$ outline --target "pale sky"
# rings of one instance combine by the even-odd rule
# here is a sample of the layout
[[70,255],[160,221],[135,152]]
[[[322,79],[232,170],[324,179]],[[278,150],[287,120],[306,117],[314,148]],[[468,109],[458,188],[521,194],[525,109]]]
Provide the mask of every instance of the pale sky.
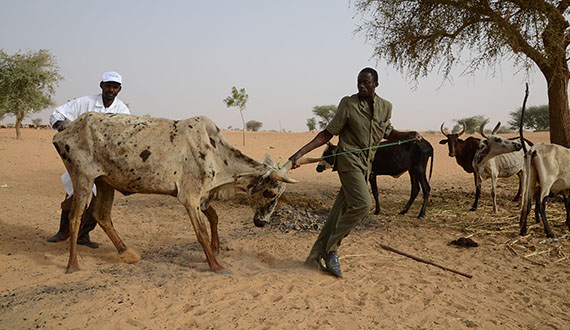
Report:
[[[455,73],[453,83],[446,82],[435,72],[427,79],[419,80],[418,88],[391,67],[372,58],[374,48],[361,36],[353,32],[361,20],[349,0],[233,1],[156,1],[140,0],[90,1],[0,0],[0,47],[10,55],[18,51],[47,49],[54,55],[63,77],[55,94],[55,101],[58,105],[77,97],[100,93],[99,82],[104,71],[118,71],[123,77],[123,89],[118,98],[129,104],[132,114],[179,119],[205,114],[216,122],[220,128],[241,128],[239,109],[226,107],[222,100],[230,94],[232,86],[246,89],[249,99],[244,115],[246,120],[262,121],[264,130],[307,131],[306,120],[313,116],[312,108],[317,105],[337,104],[342,97],[356,93],[356,76],[361,69],[368,66],[376,68],[379,74],[380,85],[375,92],[393,103],[392,122],[395,128],[403,130],[438,130],[443,120],[451,129],[453,120],[478,115],[490,117],[490,127],[500,120],[506,125],[508,114],[521,106],[524,93],[525,74],[514,69],[510,63],[504,63],[494,77],[487,70],[464,78]],[[536,71],[531,78],[528,106],[547,104],[546,84],[541,73]],[[25,124],[35,118],[42,118],[45,124],[53,108],[27,117]],[[3,122],[14,122],[13,117],[7,117]]]

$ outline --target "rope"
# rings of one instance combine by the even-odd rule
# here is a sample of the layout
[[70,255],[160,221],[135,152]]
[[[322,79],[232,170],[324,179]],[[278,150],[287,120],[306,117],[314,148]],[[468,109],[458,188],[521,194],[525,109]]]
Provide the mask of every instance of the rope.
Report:
[[[368,150],[381,148],[390,146],[399,145],[406,143],[408,143],[416,140],[414,137],[413,139],[401,140],[397,140],[399,141],[379,145],[365,148],[346,151],[326,156],[321,157],[321,159],[324,159],[337,156],[338,155],[339,155],[358,152]],[[291,161],[289,159],[284,163],[281,166],[279,161],[277,165],[279,170]]]

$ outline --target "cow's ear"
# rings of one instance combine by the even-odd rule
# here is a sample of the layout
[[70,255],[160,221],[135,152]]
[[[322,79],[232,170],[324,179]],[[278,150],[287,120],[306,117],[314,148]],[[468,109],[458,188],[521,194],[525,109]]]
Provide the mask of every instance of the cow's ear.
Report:
[[443,144],[442,145],[447,143],[449,141],[446,139],[442,139],[444,140],[439,141],[439,144]]
[[274,161],[272,159],[270,155],[266,153],[265,156],[263,164],[273,167],[275,167]]

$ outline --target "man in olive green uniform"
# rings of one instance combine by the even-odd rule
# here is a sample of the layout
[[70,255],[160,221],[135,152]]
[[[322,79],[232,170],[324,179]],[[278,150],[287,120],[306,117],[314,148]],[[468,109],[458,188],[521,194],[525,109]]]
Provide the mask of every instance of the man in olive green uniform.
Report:
[[[294,168],[298,166],[295,162],[305,154],[326,143],[335,135],[339,135],[338,153],[343,152],[364,149],[379,145],[383,137],[393,141],[413,138],[422,139],[416,132],[399,132],[394,129],[390,122],[392,106],[390,102],[381,98],[375,93],[375,89],[378,85],[378,74],[373,68],[365,68],[359,73],[357,81],[358,94],[344,97],[340,102],[335,115],[327,127],[312,140],[289,158]],[[320,260],[324,258],[327,271],[338,277],[342,277],[337,251],[343,238],[368,214],[372,204],[368,188],[367,180],[376,149],[368,149],[360,151],[347,153],[336,156],[334,170],[337,170],[342,185],[322,230],[313,246],[307,259],[306,264],[324,269]]]

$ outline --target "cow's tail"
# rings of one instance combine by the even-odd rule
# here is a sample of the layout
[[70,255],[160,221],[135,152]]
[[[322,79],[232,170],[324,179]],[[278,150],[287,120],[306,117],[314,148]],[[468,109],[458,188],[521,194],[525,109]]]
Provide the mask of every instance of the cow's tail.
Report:
[[532,195],[534,191],[531,180],[534,176],[532,165],[533,167],[533,158],[532,154],[533,148],[524,155],[524,161],[522,179],[523,184],[522,187],[522,200],[521,211],[526,213],[530,210],[531,200],[533,197]]
[[432,147],[431,154],[429,157],[431,157],[430,166],[430,171],[428,179],[428,183],[430,183],[433,171],[434,152]]

